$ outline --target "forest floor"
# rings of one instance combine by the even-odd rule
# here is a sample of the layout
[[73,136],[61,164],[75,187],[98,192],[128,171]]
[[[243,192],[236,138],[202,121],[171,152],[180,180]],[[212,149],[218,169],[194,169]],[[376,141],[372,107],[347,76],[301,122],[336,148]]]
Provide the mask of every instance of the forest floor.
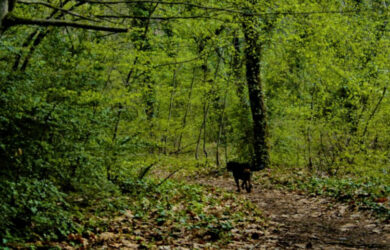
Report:
[[[135,194],[125,194],[119,197],[110,197],[107,202],[97,201],[83,212],[88,222],[84,227],[93,230],[68,235],[67,240],[60,242],[36,242],[29,244],[8,244],[11,249],[40,248],[83,249],[233,249],[390,249],[390,224],[378,219],[368,211],[361,211],[347,204],[325,196],[311,195],[302,191],[291,191],[287,187],[274,184],[266,172],[256,172],[252,181],[253,187],[252,193],[237,193],[233,178],[230,173],[220,172],[216,174],[204,173],[177,175],[168,186],[160,190],[156,189],[147,196],[141,195],[141,207],[127,206],[118,210],[119,204],[132,204],[137,201]],[[179,188],[173,195],[168,194],[168,190]],[[108,211],[106,205],[111,207],[112,212]],[[139,217],[138,214],[143,211],[144,215]],[[159,173],[160,177],[168,173]]]
[[[299,191],[288,191],[285,189],[274,189],[261,184],[262,179],[258,179],[253,182],[254,187],[251,193],[242,192],[237,195],[244,199],[248,199],[253,203],[261,210],[268,221],[268,227],[265,233],[251,249],[302,249],[306,248],[317,249],[390,249],[390,225],[377,219],[367,212],[358,211],[351,209],[348,205],[336,201],[330,198],[318,196],[311,196]],[[195,182],[208,186],[218,187],[229,192],[236,192],[236,188],[232,177],[225,176],[213,177],[208,176],[197,180]]]

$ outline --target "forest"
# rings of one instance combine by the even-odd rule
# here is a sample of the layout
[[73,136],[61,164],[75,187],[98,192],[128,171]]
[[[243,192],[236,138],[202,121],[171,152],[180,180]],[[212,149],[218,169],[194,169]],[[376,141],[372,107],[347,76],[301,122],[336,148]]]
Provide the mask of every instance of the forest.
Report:
[[[304,248],[327,249],[390,249],[390,94],[390,46],[390,0],[106,0],[0,0],[0,249],[297,249]],[[251,168],[252,193],[237,192],[232,174],[226,168],[227,162],[238,162]]]

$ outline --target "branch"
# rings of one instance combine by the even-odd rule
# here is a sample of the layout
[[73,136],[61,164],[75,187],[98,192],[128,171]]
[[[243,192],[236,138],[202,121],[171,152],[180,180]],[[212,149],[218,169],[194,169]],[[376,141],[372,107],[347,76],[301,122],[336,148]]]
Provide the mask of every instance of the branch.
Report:
[[138,178],[140,180],[142,180],[150,169],[157,163],[157,162],[158,161],[154,162],[148,166],[141,170]]
[[195,19],[202,18],[209,19],[213,19],[213,17],[200,15],[201,16],[179,16],[161,17],[148,17],[140,16],[122,15],[97,15],[94,17],[101,18],[120,19],[134,19],[147,20],[151,19],[158,20],[165,20],[184,19]]
[[371,113],[368,119],[367,120],[363,133],[362,138],[366,135],[369,123],[376,113],[386,93],[387,89],[387,87],[384,87],[383,90],[382,94],[377,103],[375,107]]
[[98,21],[91,18],[87,17],[86,17],[74,12],[61,8],[54,6],[46,2],[35,1],[31,2],[32,1],[27,1],[19,0],[18,3],[25,4],[35,4],[42,5],[55,10],[60,11],[67,14],[87,20],[96,22]]
[[254,14],[246,13],[243,15],[247,16],[258,16],[277,15],[290,15],[294,16],[303,15],[324,14],[345,14],[356,13],[365,12],[362,10],[347,10],[343,11],[317,11],[299,12],[288,12],[290,11],[284,12],[273,12],[255,13]]
[[148,0],[133,0],[135,1],[128,0],[108,1],[85,0],[79,0],[80,2],[84,2],[92,4],[121,4],[126,3],[130,4],[141,3],[154,3],[170,5],[185,5],[187,6],[201,9],[218,11],[234,13],[242,14],[242,12],[237,10],[228,9],[216,7],[203,6],[203,5],[196,4],[185,2],[170,2],[166,1]]
[[158,184],[157,185],[156,187],[158,187],[162,185],[164,183],[177,172],[184,168],[185,167],[182,167],[176,170],[171,173]]
[[324,14],[340,14],[355,13],[364,12],[370,10],[356,10],[334,11],[319,11],[297,12],[292,12],[288,11],[284,12],[266,12],[254,13],[246,12],[238,10],[229,9],[217,7],[204,6],[202,5],[185,2],[173,2],[153,0],[122,0],[112,1],[82,0],[77,0],[80,2],[92,4],[108,4],[106,5],[115,4],[121,4],[126,3],[130,4],[139,3],[156,3],[170,5],[184,5],[196,8],[223,12],[234,13],[239,14],[245,16],[258,16],[260,17],[270,15],[301,15]]
[[152,68],[156,68],[161,67],[172,65],[182,64],[198,60],[202,57],[200,56],[198,57],[182,61],[174,62],[170,62],[162,64],[152,66]]
[[64,20],[42,19],[29,19],[12,16],[7,16],[4,20],[4,25],[5,27],[9,27],[19,25],[35,25],[47,27],[49,26],[60,27],[71,27],[92,30],[104,31],[122,33],[126,32],[129,30],[126,28],[121,28],[105,26],[92,25]]

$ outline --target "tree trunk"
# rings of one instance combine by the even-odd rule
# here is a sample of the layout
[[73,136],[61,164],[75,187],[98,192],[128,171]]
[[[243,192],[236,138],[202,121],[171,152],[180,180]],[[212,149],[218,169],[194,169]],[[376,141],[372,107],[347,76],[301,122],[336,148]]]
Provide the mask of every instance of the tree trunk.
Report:
[[206,149],[206,138],[207,140],[206,135],[207,137],[206,129],[207,123],[207,119],[209,108],[210,106],[208,102],[207,105],[208,106],[204,106],[204,110],[203,127],[203,151],[206,158],[208,158],[208,153]]
[[198,136],[196,145],[195,158],[197,161],[199,158],[199,147],[202,133],[203,127],[203,122],[202,125],[200,127]]
[[268,166],[269,162],[269,148],[267,140],[268,134],[266,107],[264,101],[264,95],[261,80],[260,73],[261,51],[261,47],[258,43],[259,39],[259,34],[255,26],[257,17],[247,17],[243,23],[243,27],[246,43],[245,53],[246,65],[246,78],[249,92],[249,96],[253,122],[253,148],[254,152],[253,169],[258,170],[262,169]]
[[186,108],[185,113],[183,117],[182,128],[182,132],[181,130],[178,142],[177,153],[180,153],[181,149],[181,145],[183,134],[183,132],[186,126],[187,122],[187,118],[191,104],[191,100],[193,88],[194,83],[195,79],[196,68],[194,68],[193,71],[193,76],[191,81],[190,90],[188,96],[188,102]]
[[107,179],[111,181],[112,179],[112,172],[111,174],[112,166],[115,164],[117,155],[117,150],[115,146],[116,144],[116,140],[118,133],[119,124],[121,119],[121,115],[123,110],[123,107],[121,103],[119,103],[118,106],[117,118],[115,122],[112,140],[112,144],[111,148],[113,151],[114,152],[109,152],[110,154],[108,161],[107,170],[106,168],[107,175]]
[[221,112],[219,124],[219,128],[217,141],[216,150],[216,165],[220,167],[219,145],[220,147],[221,138],[223,134],[222,134],[224,126],[225,110],[226,106],[227,92],[226,90],[224,97],[224,99]]
[[172,88],[170,95],[169,111],[168,116],[167,127],[165,131],[165,135],[163,136],[163,140],[164,144],[163,151],[164,154],[167,154],[167,143],[169,128],[172,115],[173,105],[175,92],[176,92],[177,85],[176,76],[178,69],[179,68],[175,68],[174,73],[173,71]]
[[248,103],[248,98],[245,92],[245,85],[246,83],[243,77],[242,69],[243,65],[240,42],[237,34],[234,34],[233,41],[234,50],[232,56],[231,65],[233,76],[233,81],[236,88],[236,91],[240,101],[240,108],[236,114],[239,126],[234,133],[239,134],[239,140],[236,146],[240,149],[239,151],[239,158],[247,158],[248,156],[253,154],[253,128],[251,120],[251,115],[250,106]]
[[8,14],[11,13],[15,5],[16,1],[17,0],[0,0],[0,36],[7,27],[4,24],[4,22]]

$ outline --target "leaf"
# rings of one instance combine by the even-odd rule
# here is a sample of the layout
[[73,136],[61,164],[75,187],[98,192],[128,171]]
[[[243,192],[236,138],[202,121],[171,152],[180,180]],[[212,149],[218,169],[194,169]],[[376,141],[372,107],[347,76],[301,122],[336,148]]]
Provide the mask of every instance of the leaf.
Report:
[[120,236],[116,234],[111,232],[104,232],[99,235],[98,236],[98,241],[106,241],[113,240],[119,237]]
[[345,232],[350,230],[354,228],[355,226],[356,228],[356,225],[352,223],[348,223],[344,225],[339,228],[340,231]]
[[380,203],[384,203],[388,201],[388,198],[386,197],[379,197],[381,198],[377,198],[376,197],[375,202]]

